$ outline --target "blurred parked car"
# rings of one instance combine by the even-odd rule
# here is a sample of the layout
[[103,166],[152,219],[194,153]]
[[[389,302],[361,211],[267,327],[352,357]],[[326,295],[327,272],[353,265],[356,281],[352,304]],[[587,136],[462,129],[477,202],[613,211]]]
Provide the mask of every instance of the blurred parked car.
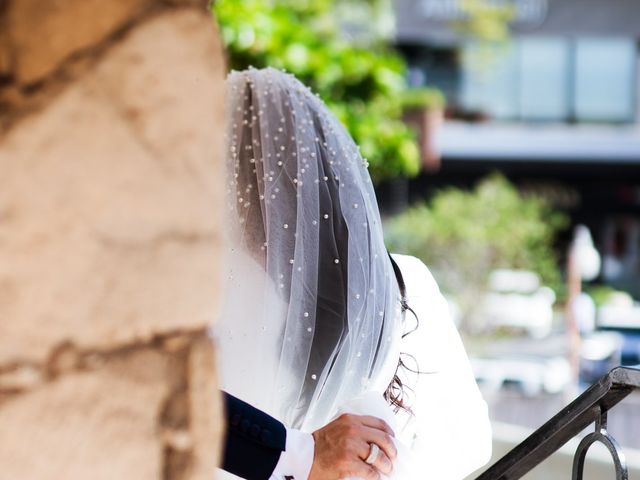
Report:
[[623,292],[615,292],[606,303],[598,308],[596,325],[598,331],[607,332],[613,332],[619,335],[622,343],[620,349],[620,363],[623,365],[635,365],[640,364],[640,303],[634,301],[631,296]]
[[533,396],[543,393],[554,394],[562,392],[571,381],[571,368],[566,358],[559,356],[553,357],[531,356],[513,356],[498,358],[471,358],[471,364],[476,380],[483,385],[484,391],[496,391],[508,384],[516,385],[525,395]]
[[553,318],[553,307],[556,297],[554,292],[550,288],[540,285],[540,277],[534,272],[523,270],[500,269],[492,272],[489,279],[490,292],[486,295],[480,305],[479,315],[485,325],[491,329],[506,327],[523,330],[533,338],[544,338],[551,333]]
[[608,332],[598,331],[583,337],[581,346],[580,355],[579,377],[581,382],[590,384],[596,381],[614,367],[621,365],[622,349],[624,341],[623,335],[618,332]]

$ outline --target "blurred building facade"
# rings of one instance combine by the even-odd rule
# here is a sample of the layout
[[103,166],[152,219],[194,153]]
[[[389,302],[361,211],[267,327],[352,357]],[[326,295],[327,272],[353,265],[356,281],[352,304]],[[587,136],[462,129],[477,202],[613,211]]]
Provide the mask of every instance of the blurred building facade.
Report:
[[[409,63],[409,81],[412,86],[436,86],[446,94],[449,105],[446,122],[438,138],[443,166],[437,174],[423,175],[409,185],[409,198],[421,197],[443,185],[469,185],[491,171],[500,170],[522,189],[542,194],[570,215],[573,224],[583,223],[590,227],[603,258],[603,269],[599,280],[640,297],[640,21],[640,3],[634,0],[496,0],[492,4],[512,6],[511,40],[508,44],[491,47],[469,39],[453,26],[463,15],[464,0],[395,0],[396,44]],[[569,243],[569,235],[560,242]]]

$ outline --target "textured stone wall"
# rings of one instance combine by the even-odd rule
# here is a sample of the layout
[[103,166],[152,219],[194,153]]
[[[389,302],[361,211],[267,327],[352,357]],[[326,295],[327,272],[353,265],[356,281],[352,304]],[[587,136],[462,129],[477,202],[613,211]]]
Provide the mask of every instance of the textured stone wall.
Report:
[[0,0],[0,466],[0,479],[211,479],[219,457],[220,407],[215,377],[213,348],[205,331],[217,312],[222,199],[220,186],[224,63],[219,37],[204,1],[187,0]]

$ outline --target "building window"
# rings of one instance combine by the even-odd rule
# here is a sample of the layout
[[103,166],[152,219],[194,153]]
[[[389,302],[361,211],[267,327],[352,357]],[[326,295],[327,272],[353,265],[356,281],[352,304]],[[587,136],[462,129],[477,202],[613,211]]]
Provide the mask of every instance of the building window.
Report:
[[635,85],[638,80],[636,70],[636,47],[633,40],[608,38],[571,40],[559,37],[519,37],[508,47],[498,48],[488,53],[487,48],[468,43],[463,49],[460,99],[463,109],[482,112],[497,120],[606,122],[633,122],[635,114]]
[[492,48],[471,43],[467,43],[463,49],[462,62],[462,68],[461,103],[464,109],[473,112],[481,112],[492,118],[502,120],[515,118],[518,114],[518,74],[517,69],[518,55],[517,48],[513,45]]
[[634,87],[636,81],[635,62],[635,45],[632,40],[622,39],[580,39],[576,41],[575,62],[575,87],[574,94],[575,116],[578,121],[615,121],[622,122],[634,120],[634,100],[635,96]]
[[561,39],[545,38],[524,38],[519,43],[519,96],[518,100],[521,118],[525,120],[548,120],[561,121],[567,118],[569,111],[568,89],[570,70],[570,55],[569,42]]

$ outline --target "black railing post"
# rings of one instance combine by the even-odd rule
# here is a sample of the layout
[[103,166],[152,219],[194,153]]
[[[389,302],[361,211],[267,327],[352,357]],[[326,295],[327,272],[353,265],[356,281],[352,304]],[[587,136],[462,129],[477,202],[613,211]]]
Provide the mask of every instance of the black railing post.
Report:
[[604,444],[607,448],[612,456],[616,474],[616,480],[628,480],[628,471],[624,454],[615,439],[608,434],[607,429],[607,412],[605,411],[600,413],[596,421],[596,431],[586,436],[580,443],[577,449],[574,457],[572,473],[572,480],[583,480],[584,464],[587,452],[591,445],[598,442]]
[[584,467],[584,460],[589,447],[594,443],[601,442],[608,448],[612,456],[616,470],[616,480],[627,480],[628,476],[625,458],[616,441],[606,432],[607,412],[634,390],[640,388],[640,366],[635,367],[618,367],[613,369],[552,418],[480,475],[476,480],[517,480],[547,458],[590,424],[596,422],[596,431],[584,438],[578,448],[574,459],[572,480],[581,480]]

